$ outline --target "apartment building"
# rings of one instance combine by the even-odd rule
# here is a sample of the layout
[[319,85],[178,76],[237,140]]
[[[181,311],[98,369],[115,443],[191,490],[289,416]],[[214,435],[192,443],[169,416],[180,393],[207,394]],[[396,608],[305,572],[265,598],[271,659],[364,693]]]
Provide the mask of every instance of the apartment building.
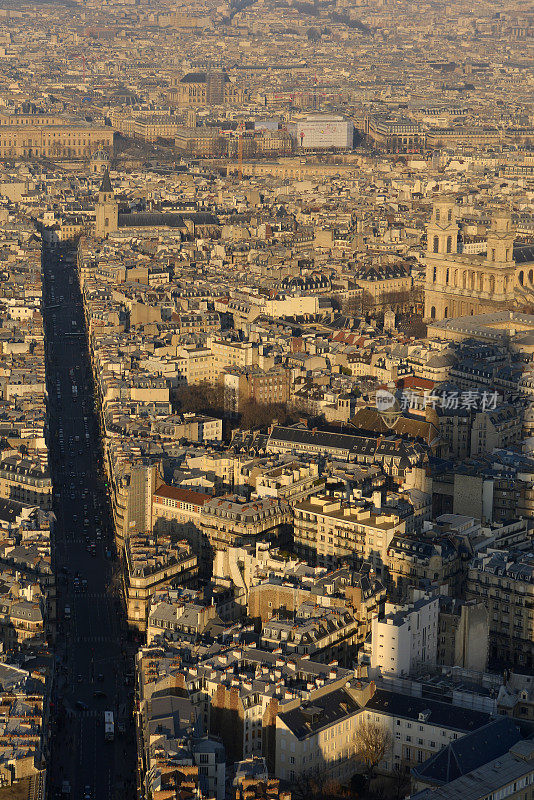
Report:
[[213,355],[210,349],[206,347],[198,347],[194,345],[187,345],[189,346],[177,348],[177,358],[180,365],[180,373],[187,383],[191,385],[198,384],[204,382],[214,382],[218,376],[214,365]]
[[[231,796],[231,800],[291,800],[291,790],[280,788],[280,781],[269,776],[264,759],[254,759],[247,759],[237,764],[237,773],[233,783],[234,792]],[[256,768],[257,761],[264,763]]]
[[46,737],[45,731],[48,724],[47,697],[38,687],[40,682],[30,680],[30,673],[4,664],[8,679],[17,677],[9,687],[4,689],[0,695],[1,720],[3,728],[3,743],[11,757],[4,762],[0,771],[0,789],[8,797],[41,797],[44,784],[46,780],[46,765],[43,758],[43,743]]
[[517,405],[506,404],[493,411],[479,411],[438,409],[438,413],[442,452],[450,457],[461,458],[476,457],[488,453],[492,453],[495,448],[504,448],[515,445],[521,440],[522,434],[523,410]]
[[309,455],[329,455],[340,460],[351,461],[365,465],[380,464],[386,473],[397,483],[402,483],[409,471],[416,466],[423,466],[428,463],[428,446],[415,441],[408,441],[396,436],[359,436],[335,433],[315,429],[310,430],[301,425],[286,427],[274,425],[271,431],[267,446],[269,452]]
[[467,598],[481,601],[486,604],[489,612],[490,664],[501,665],[508,668],[515,666],[518,670],[531,669],[534,665],[534,556],[531,552],[496,550],[490,550],[485,554],[478,555],[470,564],[467,583]]
[[201,529],[203,537],[203,548],[200,559],[205,563],[213,563],[212,551],[259,541],[283,541],[288,537],[292,520],[292,510],[285,500],[268,497],[248,502],[236,495],[222,498],[212,498],[203,505],[201,519]]
[[301,562],[292,562],[284,574],[279,562],[278,570],[274,558],[266,562],[249,581],[253,581],[248,590],[248,613],[251,618],[265,623],[278,613],[287,618],[292,617],[303,604],[315,606],[319,609],[324,609],[326,614],[330,608],[347,609],[353,612],[358,621],[358,645],[362,644],[371,632],[371,622],[373,617],[382,614],[386,595],[385,589],[372,570],[363,569],[360,573],[352,569],[341,569],[324,574],[325,569],[305,567]]
[[423,595],[412,604],[402,607],[396,606],[390,603],[385,603],[385,616],[381,619],[375,617],[372,621],[372,629],[371,644],[372,648],[371,667],[380,671],[380,675],[396,677],[407,676],[428,666],[435,667],[437,656],[438,632],[439,598]]
[[401,601],[407,598],[412,587],[421,587],[430,582],[437,586],[447,587],[451,595],[458,596],[464,590],[468,561],[468,552],[451,533],[442,533],[432,530],[417,534],[407,533],[395,535],[388,546],[385,562],[388,588],[397,600]]
[[[220,318],[218,313],[214,312],[207,312],[203,313],[193,312],[189,312],[184,314],[179,315],[178,322],[180,329],[180,333],[185,334],[197,334],[201,335],[217,333],[220,329]],[[213,224],[208,218],[207,225]],[[189,227],[193,227],[192,221]]]
[[159,466],[148,462],[127,463],[120,467],[114,464],[114,460],[110,450],[108,454],[108,471],[112,481],[111,499],[116,541],[118,549],[122,548],[130,535],[146,533],[152,529],[152,498],[157,486],[163,482],[159,472]]
[[410,295],[413,285],[413,279],[407,265],[401,262],[392,264],[370,264],[359,267],[355,272],[353,276],[354,283],[364,291],[363,303],[369,307],[397,308],[404,310],[404,306],[408,307],[409,303],[414,302]]
[[287,705],[276,717],[276,749],[275,776],[293,783],[306,773],[317,774],[325,774],[340,782],[348,780],[356,770],[354,756],[356,748],[356,737],[361,707],[344,687],[324,692],[318,691],[313,693],[307,701],[296,700]]
[[471,427],[471,441],[470,456],[474,457],[492,452],[496,448],[508,448],[519,443],[522,437],[522,410],[518,408],[517,404],[502,405],[494,411],[482,412],[475,415]]
[[352,675],[352,671],[344,669],[336,664],[322,664],[306,657],[289,656],[263,651],[258,648],[235,648],[223,654],[210,658],[206,664],[190,671],[190,675],[186,675],[186,681],[203,689],[196,689],[194,697],[203,705],[206,723],[209,718],[209,732],[220,736],[224,742],[228,758],[235,761],[256,756],[266,757],[270,773],[275,773],[278,744],[278,732],[277,713],[289,703],[299,705],[317,691],[326,691],[342,688]]
[[222,419],[191,413],[186,413],[180,416],[175,416],[162,420],[158,419],[151,422],[150,431],[167,438],[174,439],[186,439],[192,442],[213,442],[222,440]]
[[499,714],[517,718],[519,720],[525,720],[534,721],[534,680],[532,676],[528,674],[523,674],[516,672],[506,673],[506,678],[505,682],[499,689],[497,701],[498,710]]
[[296,504],[294,508],[294,544],[296,552],[306,560],[310,559],[319,565],[332,569],[345,559],[355,559],[359,561],[367,561],[372,565],[378,576],[382,575],[387,559],[388,548],[394,536],[404,532],[406,524],[400,517],[396,511],[385,508],[378,509],[369,506],[349,504],[326,495],[313,495],[307,500]]
[[302,606],[291,619],[272,618],[266,622],[263,628],[260,641],[261,647],[268,650],[280,650],[286,654],[308,655],[316,661],[328,663],[334,660],[348,668],[352,664],[359,644],[361,644],[359,619],[353,611],[346,608],[318,609]]
[[148,614],[147,644],[151,645],[155,639],[163,637],[168,641],[195,642],[204,631],[209,622],[217,619],[217,610],[215,605],[203,605],[197,602],[189,601],[186,596],[181,602],[177,595],[177,589],[167,594],[163,593],[154,595]]
[[185,540],[174,544],[169,536],[161,535],[136,535],[129,538],[124,549],[124,562],[123,578],[127,609],[128,624],[142,631],[146,629],[148,611],[152,597],[156,592],[166,588],[190,583],[198,574],[197,558]]
[[203,543],[202,526],[202,510],[205,504],[212,499],[211,495],[189,489],[162,484],[154,493],[152,499],[152,530],[156,533],[162,533],[178,537],[187,541],[196,555],[200,558],[207,544]]
[[225,491],[231,491],[235,486],[245,483],[244,479],[241,475],[241,468],[243,464],[243,458],[235,455],[231,452],[220,452],[214,451],[188,455],[186,461],[188,468],[201,471],[204,474],[213,482],[216,493],[221,493]]
[[8,651],[13,651],[24,647],[25,643],[29,644],[44,643],[45,639],[45,621],[41,607],[40,596],[28,600],[23,597],[12,597],[5,594],[0,600],[0,631],[3,647]]
[[25,505],[37,506],[44,510],[52,510],[52,482],[48,469],[44,468],[38,461],[18,455],[6,456],[0,463],[0,498],[10,499]]
[[258,353],[252,342],[247,341],[243,342],[238,342],[214,337],[207,343],[213,354],[214,361],[218,374],[228,367],[248,367],[253,365],[257,359]]
[[146,116],[135,116],[131,128],[131,135],[135,138],[140,138],[147,142],[154,142],[161,139],[173,140],[180,127],[180,121],[171,115],[153,114]]
[[152,528],[161,519],[176,522],[179,526],[191,523],[200,528],[201,511],[205,503],[212,499],[211,495],[179,487],[162,484],[154,493],[152,499]]
[[379,766],[379,770],[386,773],[416,765],[421,764],[448,744],[480,728],[490,722],[492,718],[490,714],[469,708],[462,707],[424,697],[416,697],[387,689],[377,688],[365,705],[359,721],[376,724],[389,733],[392,744],[390,751]]
[[291,372],[281,367],[274,367],[266,372],[255,365],[250,367],[229,367],[223,370],[222,379],[224,387],[225,409],[238,414],[246,402],[252,400],[260,404],[286,403],[290,400],[291,380]]
[[319,468],[317,463],[305,463],[298,460],[272,466],[261,467],[254,469],[257,477],[251,479],[258,497],[279,497],[287,500],[292,503],[304,500],[324,486],[324,480],[319,477]]
[[486,672],[487,668],[489,645],[489,616],[486,604],[480,601],[474,600],[464,602],[454,597],[440,597],[440,607],[438,629],[438,646],[437,661],[438,665],[455,666],[482,673]]

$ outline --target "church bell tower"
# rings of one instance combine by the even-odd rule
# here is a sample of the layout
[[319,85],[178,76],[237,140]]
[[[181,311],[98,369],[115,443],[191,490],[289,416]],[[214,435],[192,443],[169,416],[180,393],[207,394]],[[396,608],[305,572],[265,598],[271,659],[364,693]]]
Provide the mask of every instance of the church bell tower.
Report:
[[95,235],[104,239],[108,234],[118,230],[118,203],[115,198],[108,170],[106,170],[99,190],[97,203],[95,209],[96,218],[95,225]]

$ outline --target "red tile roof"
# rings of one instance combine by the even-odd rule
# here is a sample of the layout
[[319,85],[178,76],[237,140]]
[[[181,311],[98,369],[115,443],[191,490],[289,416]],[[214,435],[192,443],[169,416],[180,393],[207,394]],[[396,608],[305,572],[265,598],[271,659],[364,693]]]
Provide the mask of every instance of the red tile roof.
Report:
[[204,505],[208,500],[212,499],[212,495],[178,487],[170,486],[164,484],[158,488],[154,494],[156,497],[167,498],[196,505]]

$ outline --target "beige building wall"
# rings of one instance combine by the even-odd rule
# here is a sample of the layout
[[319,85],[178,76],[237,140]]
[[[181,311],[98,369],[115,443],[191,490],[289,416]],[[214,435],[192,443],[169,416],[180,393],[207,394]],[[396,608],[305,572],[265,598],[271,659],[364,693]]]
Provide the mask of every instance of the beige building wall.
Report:
[[383,567],[387,562],[387,549],[394,535],[405,531],[405,523],[392,512],[380,511],[375,513],[371,510],[354,506],[342,505],[340,501],[324,495],[314,495],[304,502],[296,504],[294,512],[294,540],[296,552],[303,556],[315,556],[318,565],[333,567],[339,560],[353,556],[371,562],[378,575],[382,574]]
[[90,158],[99,148],[104,148],[109,151],[113,151],[113,131],[109,128],[94,128],[87,125],[77,124],[61,124],[45,125],[37,124],[35,119],[29,117],[26,125],[14,125],[15,117],[9,119],[9,124],[0,120],[0,158],[41,157],[56,159],[83,158]]

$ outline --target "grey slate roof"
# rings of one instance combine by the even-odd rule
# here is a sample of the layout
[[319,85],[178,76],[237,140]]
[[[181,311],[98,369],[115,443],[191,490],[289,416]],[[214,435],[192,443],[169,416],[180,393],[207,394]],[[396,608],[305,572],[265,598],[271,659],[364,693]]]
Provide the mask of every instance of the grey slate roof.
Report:
[[439,785],[448,783],[494,759],[498,758],[508,752],[510,748],[522,738],[521,734],[514,719],[507,717],[502,717],[492,721],[475,731],[457,740],[451,742],[439,752],[434,755],[421,765],[412,768],[412,774],[417,781]]
[[409,720],[418,721],[420,714],[424,715],[426,724],[466,733],[476,730],[491,721],[492,717],[487,713],[439,702],[425,698],[411,696],[378,688],[366,705],[367,710],[373,710]]
[[314,699],[312,703],[303,703],[295,709],[279,714],[280,718],[297,738],[303,739],[324,728],[348,718],[360,712],[360,707],[345,690],[339,689]]

